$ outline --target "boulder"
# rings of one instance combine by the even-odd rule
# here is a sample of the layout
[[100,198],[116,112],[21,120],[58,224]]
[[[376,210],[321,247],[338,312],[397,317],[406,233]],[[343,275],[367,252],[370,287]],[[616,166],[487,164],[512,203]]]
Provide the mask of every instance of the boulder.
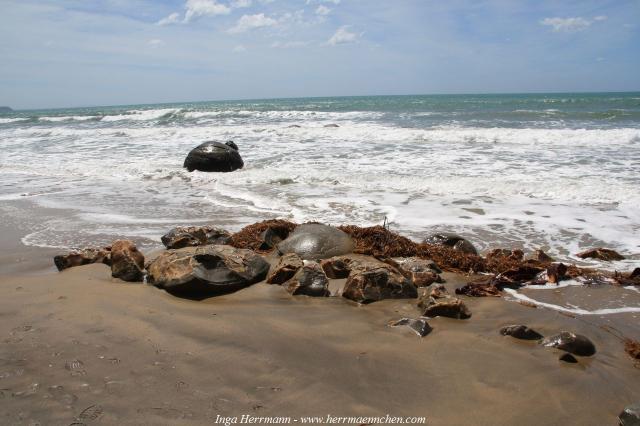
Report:
[[554,260],[553,258],[546,254],[543,250],[539,249],[533,253],[529,259],[540,263],[544,263],[553,262]]
[[294,277],[300,268],[301,268],[305,265],[298,255],[291,253],[285,255],[279,259],[278,263],[273,267],[271,268],[266,281],[270,284],[282,284]]
[[315,262],[305,262],[305,265],[299,269],[293,278],[283,284],[283,286],[291,295],[303,295],[319,297],[325,297],[331,295],[328,287],[329,281],[320,265]]
[[143,281],[144,273],[144,255],[140,252],[132,241],[126,240],[115,240],[111,247],[111,265],[112,277],[122,279],[120,280],[131,282],[139,282]]
[[61,271],[68,268],[90,264],[96,263],[100,263],[108,265],[111,265],[111,247],[105,247],[103,248],[87,248],[80,250],[73,251],[65,255],[58,255],[54,257],[54,263],[58,270]]
[[427,287],[434,283],[441,283],[445,281],[438,275],[442,272],[438,266],[431,260],[414,257],[407,258],[396,258],[392,259],[405,273],[405,275],[409,277],[416,287]]
[[331,265],[346,265],[349,271],[348,277],[342,292],[342,296],[359,303],[369,303],[385,299],[415,298],[419,295],[414,284],[397,269],[390,265],[374,258],[358,257],[345,257],[332,263],[325,263],[323,270],[332,269]]
[[540,342],[543,346],[556,348],[575,355],[582,356],[593,356],[596,352],[595,345],[585,336],[565,331],[560,333],[546,338]]
[[547,278],[547,282],[556,284],[562,280],[566,278],[567,267],[562,263],[553,263],[547,268],[546,272]]
[[336,128],[341,127],[337,124],[335,124],[331,123],[333,124],[328,124],[323,126],[323,127],[328,128]]
[[578,360],[571,354],[567,352],[566,352],[560,356],[559,359],[559,360],[564,362],[567,363],[571,363],[573,364],[578,363]]
[[210,226],[203,226],[199,227],[193,226],[188,227],[178,227],[171,229],[168,233],[161,237],[161,240],[167,249],[177,249],[187,247],[215,244],[228,244],[231,239],[231,234],[223,229]]
[[393,321],[389,323],[389,327],[398,327],[405,326],[415,333],[420,337],[424,337],[432,331],[432,329],[426,320],[422,318],[415,319],[409,318],[402,318],[399,320]]
[[232,140],[225,143],[209,141],[203,143],[190,151],[185,160],[183,166],[190,172],[195,170],[207,172],[230,172],[242,168],[244,163],[239,153],[237,145]]
[[471,297],[501,297],[502,293],[502,288],[495,285],[495,277],[492,277],[488,279],[482,279],[473,281],[468,283],[461,287],[456,289],[455,292],[456,294],[463,295]]
[[261,233],[259,237],[262,242],[259,249],[265,251],[269,250],[277,246],[277,244],[287,238],[290,232],[288,229],[280,227],[272,227],[270,226]]
[[621,255],[612,249],[602,248],[593,248],[580,252],[576,256],[583,259],[592,258],[600,260],[609,261],[614,261],[626,259]]
[[437,285],[432,288],[429,294],[431,298],[437,299],[442,298],[449,297],[449,294],[444,285]]
[[177,296],[198,300],[217,295],[232,292],[263,280],[266,276],[270,266],[268,262],[252,251],[224,245],[210,245],[168,250],[161,254],[147,266],[148,276],[148,282]]
[[296,227],[285,240],[276,245],[280,254],[292,253],[296,254],[305,260],[317,260],[346,254],[352,252],[354,247],[354,243],[351,237],[343,231],[331,226],[320,224],[304,224]]
[[457,319],[467,319],[471,317],[471,313],[462,300],[454,297],[447,297],[436,299],[429,296],[425,296],[419,300],[418,305],[423,311],[422,315],[431,318],[439,316],[447,317]]
[[437,233],[428,236],[423,242],[427,244],[436,245],[443,245],[447,246],[464,253],[477,255],[478,253],[475,247],[469,241],[458,235],[450,233]]
[[619,418],[619,426],[640,426],[640,403],[636,403],[628,406],[620,413]]
[[538,340],[543,338],[543,336],[534,330],[529,328],[524,325],[511,325],[500,328],[500,334],[506,336],[510,336],[518,339],[525,340]]

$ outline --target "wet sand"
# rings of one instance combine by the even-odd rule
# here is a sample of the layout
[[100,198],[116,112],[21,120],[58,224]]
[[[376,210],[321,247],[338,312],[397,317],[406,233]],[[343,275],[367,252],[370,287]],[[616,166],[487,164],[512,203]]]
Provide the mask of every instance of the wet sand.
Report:
[[[422,339],[406,329],[387,327],[388,320],[419,316],[414,300],[388,300],[361,307],[340,297],[326,298],[292,297],[280,287],[260,283],[235,293],[198,302],[179,299],[146,284],[129,284],[111,278],[108,266],[91,265],[58,272],[7,274],[0,275],[0,331],[3,339],[0,348],[0,423],[10,425],[124,424],[139,425],[215,424],[216,416],[325,416],[426,416],[428,425],[614,425],[622,408],[640,398],[640,371],[624,352],[622,342],[602,325],[638,334],[637,318],[629,314],[574,318],[546,309],[536,309],[497,298],[463,298],[474,315],[468,320],[436,318],[429,321],[434,330]],[[564,329],[587,335],[596,345],[598,353],[573,365],[558,361],[559,352],[498,334],[500,326],[521,322],[548,336]],[[469,278],[444,273],[450,291]],[[45,249],[30,260],[37,264],[50,254]]]

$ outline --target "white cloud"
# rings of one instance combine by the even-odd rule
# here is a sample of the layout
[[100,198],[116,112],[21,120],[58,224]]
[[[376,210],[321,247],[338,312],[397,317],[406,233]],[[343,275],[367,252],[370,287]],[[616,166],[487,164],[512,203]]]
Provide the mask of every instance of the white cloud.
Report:
[[244,52],[247,50],[245,46],[241,45],[238,45],[233,48],[233,52],[239,53]]
[[252,0],[233,0],[230,4],[232,8],[246,8],[251,6],[252,4]]
[[552,27],[554,32],[564,32],[571,33],[585,30],[593,24],[594,22],[607,20],[607,16],[596,16],[591,20],[580,17],[572,17],[564,18],[556,17],[543,19],[539,24]]
[[334,45],[352,43],[356,41],[362,35],[354,33],[348,31],[349,26],[343,26],[339,28],[327,42],[330,45]]
[[164,25],[168,25],[180,22],[180,14],[178,13],[173,13],[168,16],[164,18],[157,22],[157,25],[164,26]]
[[228,6],[216,2],[216,0],[187,0],[185,6],[186,10],[185,15],[184,22],[188,22],[195,18],[202,16],[212,16],[229,14],[231,10]]
[[306,4],[308,5],[316,3],[331,3],[336,5],[340,4],[341,0],[306,0]]
[[275,26],[278,22],[274,19],[264,15],[264,12],[259,14],[251,15],[243,15],[237,22],[235,26],[231,28],[228,32],[232,34],[241,33],[250,30],[265,27]]
[[328,15],[331,11],[331,9],[323,5],[319,5],[315,11],[315,12],[317,15],[324,16]]
[[308,46],[309,44],[308,42],[300,41],[290,41],[286,42],[275,42],[270,45],[271,48],[280,48],[284,49],[291,48],[296,48]]

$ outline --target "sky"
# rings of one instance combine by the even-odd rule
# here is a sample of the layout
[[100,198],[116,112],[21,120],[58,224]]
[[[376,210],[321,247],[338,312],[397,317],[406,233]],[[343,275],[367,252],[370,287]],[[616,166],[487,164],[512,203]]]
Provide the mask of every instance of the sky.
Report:
[[529,0],[103,0],[0,0],[0,103],[17,109],[293,97],[402,94],[640,91],[640,0],[615,1]]

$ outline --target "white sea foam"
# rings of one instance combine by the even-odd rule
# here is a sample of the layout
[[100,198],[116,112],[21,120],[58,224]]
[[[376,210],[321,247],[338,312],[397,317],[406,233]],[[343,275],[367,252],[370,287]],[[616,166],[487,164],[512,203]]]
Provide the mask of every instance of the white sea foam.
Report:
[[606,315],[628,313],[636,313],[640,312],[640,306],[628,306],[616,308],[608,308],[589,310],[573,306],[567,307],[545,302],[538,301],[532,298],[518,292],[517,290],[505,288],[504,291],[517,300],[523,301],[534,304],[538,306],[562,312],[579,315]]
[[1,118],[0,116],[0,124],[5,124],[23,121],[29,120],[29,118],[22,118],[18,117],[14,118]]

